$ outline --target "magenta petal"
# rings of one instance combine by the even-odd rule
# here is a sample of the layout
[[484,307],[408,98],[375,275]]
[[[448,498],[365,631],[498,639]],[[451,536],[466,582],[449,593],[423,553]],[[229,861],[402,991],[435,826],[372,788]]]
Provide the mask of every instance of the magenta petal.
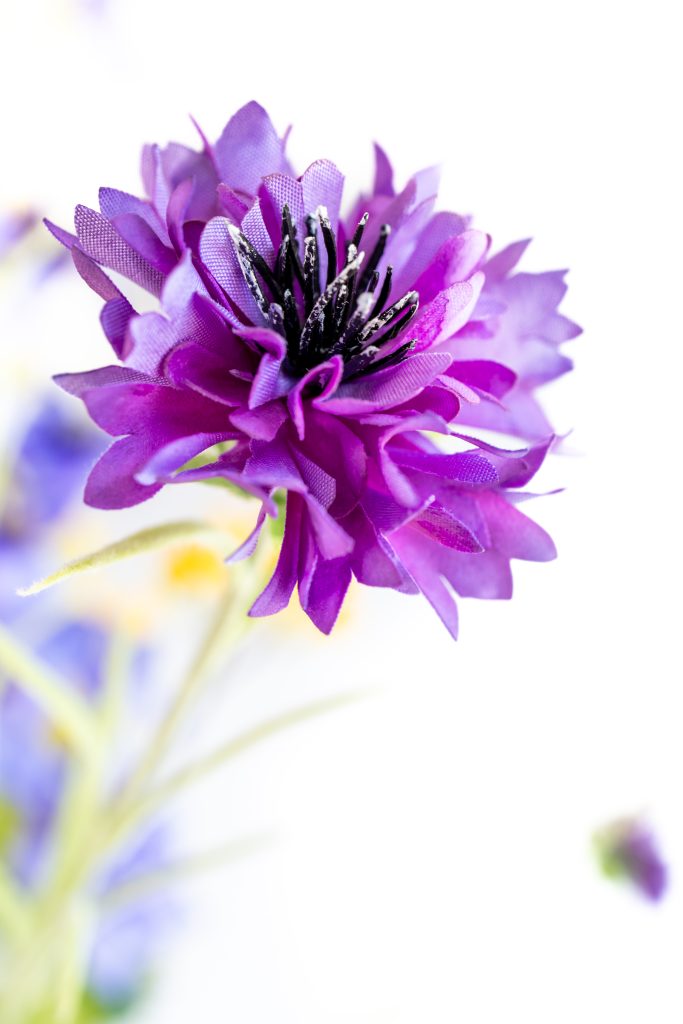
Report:
[[185,179],[173,191],[169,199],[166,212],[166,217],[169,239],[175,250],[179,253],[185,249],[185,242],[183,229],[194,190],[194,179]]
[[443,573],[460,596],[491,600],[509,599],[512,595],[512,575],[508,558],[495,550],[482,551],[474,557],[451,550],[444,562]]
[[467,230],[446,240],[428,266],[414,284],[423,304],[431,301],[441,292],[449,288],[456,283],[465,281],[477,271],[485,257],[490,241],[487,235],[477,230]]
[[[116,385],[90,389],[84,392],[83,397],[91,417],[105,430],[114,436],[136,432],[150,439],[164,436],[164,442],[188,434],[188,424],[192,424],[192,433],[228,433],[230,428],[227,411],[225,407],[191,391],[182,391],[168,385],[140,381],[123,381]],[[154,449],[160,447],[154,439]]]
[[253,323],[262,324],[264,319],[246,283],[236,255],[233,241],[230,231],[231,225],[227,218],[216,217],[209,221],[202,233],[200,243],[200,257],[214,279],[245,317]]
[[389,542],[406,570],[437,613],[453,638],[458,639],[458,615],[456,602],[450,592],[441,579],[438,555],[438,546],[420,538],[419,534],[409,526],[391,535]]
[[421,512],[412,522],[412,530],[418,531],[435,540],[444,547],[467,553],[478,553],[484,550],[478,539],[464,524],[445,509],[433,503]]
[[336,621],[351,580],[351,570],[348,558],[339,558],[331,560],[318,560],[313,571],[302,606],[307,615],[320,631],[326,634],[330,633]]
[[190,343],[174,348],[164,362],[164,370],[169,380],[179,387],[188,387],[209,399],[232,408],[243,406],[248,389],[247,385],[230,374],[230,365],[223,357],[198,345]]
[[325,466],[330,476],[336,483],[336,494],[328,507],[336,519],[341,519],[360,501],[367,478],[368,457],[366,448],[362,440],[338,418],[324,415],[316,411],[309,411],[308,418],[310,432],[308,438],[300,444],[300,451],[313,463]]
[[200,433],[181,437],[173,440],[166,444],[153,454],[150,458],[136,473],[136,480],[143,484],[150,484],[169,481],[173,474],[185,464],[198,455],[217,444],[230,438],[228,433]]
[[260,440],[270,441],[276,436],[280,428],[287,418],[286,410],[282,402],[275,400],[252,410],[248,409],[232,413],[230,417],[230,422],[249,437]]
[[232,188],[252,195],[256,193],[261,178],[269,173],[287,170],[284,154],[284,142],[278,136],[266,111],[257,103],[252,101],[244,106],[231,118],[213,148],[215,158],[222,181]]
[[375,194],[390,196],[394,196],[393,179],[393,170],[391,164],[387,155],[383,149],[378,143],[374,143],[375,167],[375,172],[373,190]]
[[321,554],[324,559],[334,559],[350,554],[354,546],[354,540],[342,527],[312,495],[305,494],[307,513]]
[[271,230],[271,236],[274,241],[280,237],[282,210],[286,204],[289,208],[292,220],[297,232],[297,237],[302,239],[305,235],[304,226],[304,219],[307,213],[314,212],[305,209],[302,183],[290,175],[282,173],[274,173],[265,175],[259,190],[259,197],[262,201],[262,211],[265,220]]
[[297,580],[298,550],[302,518],[302,500],[296,495],[290,494],[287,501],[285,528],[280,555],[272,578],[249,610],[249,616],[256,617],[271,615],[287,607]]
[[507,557],[535,561],[546,561],[553,560],[557,553],[553,541],[545,531],[502,497],[494,492],[485,492],[478,496],[478,502],[486,518],[493,546]]
[[87,504],[97,508],[108,509],[118,509],[132,506],[150,498],[161,489],[162,483],[147,485],[138,482],[135,477],[149,459],[152,453],[145,438],[126,437],[115,442],[98,461],[91,472],[85,487],[84,499]]
[[100,313],[100,321],[105,334],[116,354],[120,358],[124,358],[127,332],[131,321],[136,315],[135,311],[127,299],[122,297],[112,299],[106,302]]
[[87,392],[95,388],[107,387],[142,382],[153,384],[152,380],[141,372],[118,365],[113,365],[79,373],[57,375],[53,379],[64,391],[77,397],[82,397]]
[[241,231],[265,261],[268,266],[272,266],[275,261],[275,250],[264,220],[259,199],[256,199],[244,216],[240,226]]
[[249,208],[249,205],[242,196],[226,185],[221,182],[217,188],[217,195],[223,210],[235,224],[241,224],[244,216]]
[[71,251],[73,263],[81,277],[91,289],[103,299],[108,301],[123,297],[121,292],[94,261],[75,245]]
[[499,399],[503,398],[515,384],[517,377],[514,372],[502,364],[488,360],[455,360],[445,373],[479,391]]
[[168,275],[174,267],[177,261],[176,253],[161,241],[158,235],[145,220],[133,213],[119,214],[111,222],[121,237],[154,268],[162,275]]
[[418,592],[407,576],[394,552],[359,505],[342,522],[349,533],[354,537],[355,543],[351,558],[352,570],[359,582],[367,586],[392,588],[406,592]]
[[332,413],[351,414],[381,408],[390,408],[401,404],[418,393],[448,367],[452,361],[450,355],[438,353],[421,353],[409,357],[397,366],[386,369],[340,386],[333,397],[318,406]]
[[526,239],[513,243],[489,259],[485,269],[487,281],[492,282],[497,282],[507,277],[517,264],[521,258],[531,241],[531,239]]
[[231,555],[226,558],[226,562],[230,564],[243,560],[251,556],[255,551],[266,516],[267,510],[264,504],[259,512],[255,526],[253,530],[245,540]]
[[410,333],[420,341],[420,349],[448,340],[466,323],[475,305],[484,280],[482,273],[476,273],[468,281],[455,283],[439,294],[418,313]]
[[110,221],[121,215],[133,215],[145,222],[164,243],[169,243],[169,238],[165,231],[164,222],[152,204],[133,195],[111,188],[100,188],[98,195],[101,213]]
[[127,243],[103,215],[83,206],[77,206],[75,216],[75,224],[79,242],[84,251],[96,261],[118,272],[155,295],[160,295],[163,284],[163,275]]
[[432,453],[407,449],[392,450],[392,457],[401,466],[418,470],[423,473],[431,474],[441,479],[472,485],[492,486],[498,483],[499,479],[496,469],[490,460],[472,452],[450,454]]
[[306,213],[313,213],[321,206],[326,208],[333,230],[337,229],[344,181],[344,177],[332,162],[328,160],[318,160],[309,166],[302,176],[301,181],[304,209]]
[[66,248],[71,249],[78,244],[78,237],[55,224],[45,217],[43,223],[51,234]]
[[319,387],[319,391],[312,403],[313,407],[318,408],[324,407],[324,401],[336,391],[342,379],[344,367],[343,359],[338,355],[316,366],[301,377],[289,393],[287,398],[289,410],[301,441],[305,436],[305,421],[303,395],[310,386],[315,383]]

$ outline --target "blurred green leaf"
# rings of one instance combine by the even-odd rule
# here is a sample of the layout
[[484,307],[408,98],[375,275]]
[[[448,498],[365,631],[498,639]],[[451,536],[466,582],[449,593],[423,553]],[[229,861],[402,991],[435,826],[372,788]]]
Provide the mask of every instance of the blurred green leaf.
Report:
[[161,548],[188,537],[204,533],[218,533],[217,528],[208,523],[188,520],[165,524],[144,529],[96,551],[68,563],[53,573],[25,588],[18,590],[19,596],[30,596],[66,580],[75,575],[90,571],[157,549]]

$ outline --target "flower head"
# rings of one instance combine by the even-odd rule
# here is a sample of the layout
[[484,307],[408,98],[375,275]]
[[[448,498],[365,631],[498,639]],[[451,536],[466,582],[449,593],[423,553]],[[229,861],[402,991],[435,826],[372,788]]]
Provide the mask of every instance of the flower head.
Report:
[[604,874],[608,877],[630,881],[643,896],[653,902],[660,900],[665,894],[668,884],[668,869],[661,855],[657,838],[652,830],[643,822],[637,819],[622,819],[608,825],[595,836],[595,848]]
[[[424,593],[455,636],[458,612],[450,589],[467,596],[501,598],[511,596],[510,558],[545,560],[555,556],[551,539],[516,507],[519,492],[540,466],[551,441],[549,426],[534,396],[534,387],[570,368],[557,345],[579,331],[555,310],[564,290],[561,274],[514,275],[523,243],[489,258],[490,239],[458,214],[434,212],[437,183],[434,170],[419,172],[397,193],[389,161],[377,146],[374,189],[342,217],[343,176],[331,162],[319,159],[297,178],[265,110],[251,102],[234,116],[215,145],[205,140],[201,153],[176,145],[146,148],[142,160],[147,199],[103,188],[99,212],[77,207],[75,235],[49,225],[71,252],[79,273],[105,301],[101,322],[121,364],[57,378],[62,387],[83,399],[92,418],[116,440],[91,473],[85,500],[104,509],[128,506],[149,498],[166,484],[215,477],[236,484],[263,502],[254,531],[233,558],[251,553],[266,517],[278,515],[277,493],[286,492],[286,522],[276,573],[251,610],[252,615],[271,614],[286,606],[296,585],[303,608],[322,631],[331,630],[352,576],[364,584]],[[104,274],[104,265],[160,297],[160,311],[138,315],[122,291]],[[469,435],[471,424],[492,426],[523,439],[522,450],[501,449]],[[458,443],[459,451],[438,447],[435,434]]]

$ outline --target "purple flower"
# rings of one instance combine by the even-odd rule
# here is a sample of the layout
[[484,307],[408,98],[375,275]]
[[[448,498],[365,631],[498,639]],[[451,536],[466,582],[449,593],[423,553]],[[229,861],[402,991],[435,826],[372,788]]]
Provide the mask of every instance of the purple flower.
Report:
[[[80,275],[105,301],[101,322],[121,365],[57,378],[62,387],[83,399],[93,419],[116,440],[94,469],[86,486],[86,502],[102,508],[121,508],[145,500],[169,483],[211,478],[227,479],[263,501],[254,532],[233,558],[251,554],[266,517],[277,515],[276,491],[286,491],[286,522],[277,570],[249,614],[267,616],[285,607],[296,585],[303,608],[321,631],[330,632],[352,577],[367,585],[424,593],[455,637],[458,613],[451,590],[465,596],[508,598],[512,590],[510,558],[546,561],[556,554],[550,537],[515,507],[520,491],[542,463],[553,436],[533,390],[571,366],[557,346],[579,330],[555,310],[564,292],[561,274],[514,274],[524,242],[489,258],[490,239],[457,213],[435,212],[436,172],[421,171],[396,193],[389,161],[378,146],[373,190],[341,217],[343,176],[330,161],[318,160],[296,178],[280,140],[263,108],[251,102],[234,116],[217,142],[198,153],[181,146],[148,147],[143,154],[144,200],[108,188],[100,191],[100,212],[77,207],[75,235],[49,225],[70,250]],[[130,302],[102,271],[104,265],[159,296],[161,311],[137,315]],[[523,440],[520,451],[498,448],[468,434],[469,425],[493,427]],[[460,447],[444,452],[430,437],[439,433]],[[187,464],[207,451],[200,466]]]
[[599,832],[595,838],[595,847],[602,870],[606,877],[629,880],[642,895],[653,902],[659,901],[665,894],[668,884],[668,869],[662,858],[656,836],[644,823],[636,819],[625,819],[614,822]]

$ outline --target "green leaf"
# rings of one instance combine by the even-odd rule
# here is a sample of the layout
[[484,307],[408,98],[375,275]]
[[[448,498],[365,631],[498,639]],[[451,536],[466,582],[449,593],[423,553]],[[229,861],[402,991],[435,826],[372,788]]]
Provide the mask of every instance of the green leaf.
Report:
[[19,596],[29,596],[40,592],[75,575],[92,570],[163,547],[180,540],[203,533],[218,533],[217,528],[208,523],[196,521],[179,521],[141,530],[94,552],[71,561],[53,573],[25,588],[18,590]]

